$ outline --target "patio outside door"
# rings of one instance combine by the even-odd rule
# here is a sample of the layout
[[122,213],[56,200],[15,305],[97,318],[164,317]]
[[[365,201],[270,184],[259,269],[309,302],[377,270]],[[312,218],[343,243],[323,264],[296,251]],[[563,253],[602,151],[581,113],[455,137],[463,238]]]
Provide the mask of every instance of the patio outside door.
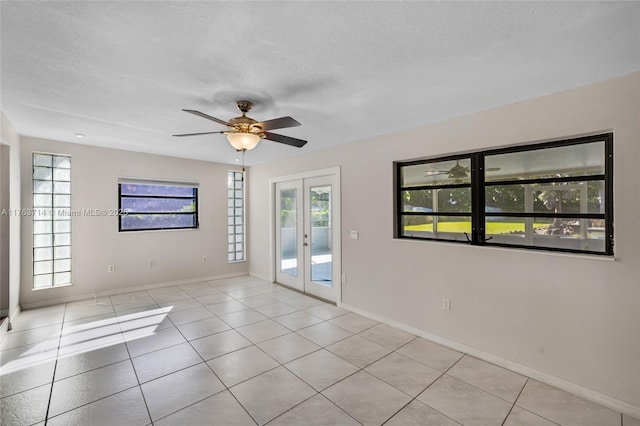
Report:
[[339,237],[339,230],[336,226],[338,210],[335,199],[337,180],[336,175],[329,175],[276,182],[275,187],[275,199],[276,221],[275,225],[276,272],[275,277],[277,282],[332,302],[337,300],[338,287],[335,281],[339,274],[335,262],[335,244]]

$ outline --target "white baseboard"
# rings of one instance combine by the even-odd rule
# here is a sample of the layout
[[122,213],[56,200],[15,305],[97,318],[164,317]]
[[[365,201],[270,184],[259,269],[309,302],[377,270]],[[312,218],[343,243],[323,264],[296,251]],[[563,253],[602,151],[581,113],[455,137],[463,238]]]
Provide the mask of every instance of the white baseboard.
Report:
[[235,277],[249,275],[246,273],[235,273],[212,276],[198,277],[181,280],[171,281],[124,288],[74,296],[65,297],[38,302],[23,304],[19,307],[23,310],[31,309],[66,303],[90,299],[100,297],[110,296],[119,294],[158,288],[187,284],[205,281],[209,281]]
[[258,274],[253,273],[249,273],[250,276],[263,280],[269,282],[273,282],[271,278],[268,278],[264,276],[262,276]]
[[458,351],[518,373],[568,392],[601,405],[636,418],[640,418],[640,407],[574,383],[509,360],[445,338],[438,336],[367,311],[360,308],[339,302],[338,306],[374,320],[394,327]]

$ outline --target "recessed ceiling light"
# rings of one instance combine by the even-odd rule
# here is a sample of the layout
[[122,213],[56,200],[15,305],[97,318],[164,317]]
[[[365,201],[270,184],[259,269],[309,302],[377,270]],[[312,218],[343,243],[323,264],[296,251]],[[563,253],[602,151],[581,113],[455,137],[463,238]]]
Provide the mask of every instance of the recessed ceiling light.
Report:
[[81,138],[85,137],[85,135],[80,133],[75,133],[74,136],[75,134],[76,138]]
[[239,158],[235,158],[235,162],[239,162],[241,160]]

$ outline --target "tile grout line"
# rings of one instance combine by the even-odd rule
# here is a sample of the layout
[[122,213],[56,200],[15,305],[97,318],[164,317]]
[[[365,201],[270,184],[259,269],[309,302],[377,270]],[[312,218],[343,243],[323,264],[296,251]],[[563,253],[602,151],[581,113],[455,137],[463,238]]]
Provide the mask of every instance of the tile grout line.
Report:
[[[528,383],[532,379],[527,376],[523,376],[527,378],[522,388],[518,394],[518,395],[514,401],[512,406],[510,410],[502,424],[503,426],[506,421],[511,413],[513,409],[516,405],[518,400],[522,394],[525,388]],[[520,408],[527,412],[532,414],[545,420],[556,425],[561,426],[560,424],[545,417],[538,413],[536,413],[525,408],[518,406]],[[622,412],[621,414],[620,413],[622,419]]]
[[[386,354],[372,362],[368,364],[364,367],[360,367],[353,364],[339,355],[333,352],[326,347],[347,339],[354,336],[358,335],[358,333],[355,333],[350,336],[344,338],[337,341],[321,347],[314,351],[287,362],[288,363],[324,349],[324,350],[346,362],[351,365],[357,368],[357,370],[334,383],[320,391],[317,391],[315,387],[306,382],[303,378],[298,376],[295,372],[291,371],[286,365],[282,364],[280,365],[304,383],[311,388],[317,393],[310,397],[286,411],[279,415],[275,418],[269,421],[270,422],[278,418],[302,404],[308,400],[319,394],[320,395],[330,402],[340,410],[350,417],[354,419],[358,424],[363,424],[355,418],[349,413],[343,409],[332,400],[323,394],[324,391],[336,385],[361,372],[372,374],[364,370],[367,367],[396,351],[391,351],[390,353]],[[388,383],[374,375],[372,376],[386,384],[403,393],[405,393],[394,386]],[[338,325],[329,322],[329,320],[325,320],[322,322],[328,322],[333,325],[339,327]],[[391,417],[395,416],[396,412],[388,419],[383,423],[386,423]],[[366,330],[375,326],[374,325],[362,331],[366,331]],[[413,399],[407,403],[407,405],[413,401]],[[401,346],[401,347],[409,343],[408,341],[407,343]],[[410,341],[414,341],[417,336],[415,338]],[[406,405],[401,408],[402,410]],[[347,331],[351,332],[351,331],[344,329]],[[300,336],[304,338],[306,337]],[[410,395],[407,396],[411,397]]]
[[[181,345],[185,343],[190,343],[173,322],[167,315],[166,318],[171,322],[173,326],[182,336],[185,340],[185,342],[182,342],[175,345],[171,345],[164,348],[162,348],[143,354],[136,356],[138,357],[142,356],[162,350],[174,347]],[[163,419],[175,413],[200,402],[223,391],[221,391],[213,394],[188,405],[177,410],[164,416],[157,420]],[[155,378],[144,383],[145,384],[177,372],[185,370],[199,364],[194,364],[174,371]],[[143,392],[141,387],[142,385],[137,377],[137,371],[136,373],[136,377],[138,381],[138,386],[140,387],[144,402],[151,421],[151,426],[154,422],[151,416],[146,399]],[[192,345],[190,345],[192,348],[198,355],[202,360],[202,357]],[[132,362],[133,369],[135,373],[135,367]],[[130,357],[131,360],[134,359]],[[206,361],[203,362],[206,364]],[[125,345],[126,347],[126,340]],[[128,352],[128,346],[127,349]]]
[[[263,372],[257,375],[247,379],[235,385],[234,386],[256,377],[269,371],[271,371],[277,368],[282,367],[316,392],[308,398],[285,411],[274,418],[268,421],[266,424],[270,423],[280,417],[299,406],[310,399],[318,395],[320,395],[327,400],[341,411],[358,423],[363,424],[356,419],[350,414],[344,410],[339,406],[332,400],[325,396],[322,392],[327,389],[345,380],[362,371],[368,374],[371,374],[363,370],[367,367],[362,368],[353,364],[339,355],[334,353],[329,349],[327,347],[357,335],[359,334],[343,328],[336,324],[329,322],[334,319],[348,314],[350,312],[346,312],[342,314],[328,319],[317,318],[323,320],[318,323],[296,330],[291,330],[289,327],[283,326],[287,328],[293,333],[311,342],[321,347],[311,352],[290,360],[283,364],[273,358],[255,343],[253,345],[257,347],[268,356],[275,360],[279,365],[279,366],[273,368]],[[323,391],[319,391],[294,372],[289,369],[285,364],[292,362],[296,360],[312,354],[318,352],[323,349],[331,354],[352,365],[358,369],[352,373],[346,376],[322,390]],[[297,331],[317,325],[323,323],[328,323],[332,325],[342,329],[352,334],[346,337],[330,343],[326,345],[319,345],[315,342],[302,335],[298,334]],[[381,324],[377,323],[359,332],[363,332],[379,324]],[[277,336],[270,339],[268,339],[260,343],[276,339],[283,336]],[[370,365],[387,356],[387,354],[366,366]],[[301,309],[295,312],[306,312],[305,309]],[[313,314],[309,313],[311,315],[315,317]],[[306,309],[310,309],[314,307],[312,307]]]
[[[413,397],[407,394],[403,391],[397,388],[393,385],[378,377],[374,375],[373,376],[392,387],[407,395],[412,398],[408,403],[404,405],[386,420],[384,421],[382,425],[386,424],[394,417],[403,410],[409,405],[415,401],[428,407],[450,420],[462,426],[460,423],[438,410],[417,399],[427,389],[441,378],[465,356],[462,356],[435,379],[430,383],[421,391],[417,395]],[[428,367],[436,371],[434,368],[427,365],[404,355],[396,351],[402,348],[421,337],[417,336],[415,338],[397,348],[397,349],[391,352],[400,355],[404,356],[420,364]]]
[[[482,388],[474,384],[468,382],[464,380],[453,375],[449,375],[449,377],[461,382],[481,392],[498,399],[504,402],[513,406],[516,403],[505,399],[502,397],[494,394],[485,389]],[[467,354],[463,354],[459,361],[463,358],[468,356],[473,358],[472,356]],[[530,379],[528,376],[520,375],[526,379],[525,384]],[[524,384],[522,388],[518,394],[518,397],[524,388]],[[512,370],[507,370],[510,371]]]
[[[520,395],[524,389],[524,387],[530,378],[526,376],[516,373],[511,370],[486,362],[489,364],[496,367],[501,368],[505,370],[513,373],[518,374],[526,379],[524,384],[518,394],[513,403],[507,400],[500,396],[494,394],[484,389],[457,377],[453,375],[448,376],[463,383],[479,391],[512,405],[512,409]],[[463,358],[467,357],[476,358],[471,355],[461,352],[455,351],[463,355],[435,380],[428,386],[430,386],[438,380],[463,359]],[[414,359],[404,354],[397,353],[419,363],[420,364],[426,366],[435,370],[434,368],[427,364]],[[406,344],[398,348],[399,349],[407,345]],[[420,338],[418,335],[415,340]],[[408,342],[408,344],[412,342]]]
[[[279,365],[279,366],[267,371],[271,371],[277,368],[281,367],[283,368],[302,382],[314,391],[315,393],[309,397],[268,421],[265,425],[272,422],[278,418],[289,412],[315,396],[320,395],[324,398],[330,402],[340,410],[350,417],[354,419],[358,424],[363,424],[360,422],[340,407],[333,401],[324,395],[322,392],[332,386],[359,372],[360,370],[355,371],[354,373],[350,374],[337,382],[329,386],[321,391],[319,391],[314,387],[288,368],[285,364],[289,363],[304,357],[320,351],[324,349],[325,350],[333,354],[332,352],[327,350],[325,346],[320,346],[319,348],[307,354],[302,355],[287,362],[283,364],[273,358]],[[262,350],[267,356],[271,356],[257,345],[260,350]],[[354,365],[347,361],[343,359],[343,360],[351,365]],[[304,336],[297,335],[307,340]]]
[[[251,378],[259,377],[258,376],[267,372],[272,371],[276,369],[281,367],[300,380],[315,392],[314,394],[299,403],[273,418],[267,421],[264,425],[266,425],[281,416],[310,399],[319,394],[319,393],[315,388],[291,371],[284,365],[270,355],[263,349],[254,343],[253,345],[255,346],[270,358],[274,360],[278,365],[275,367],[257,375]],[[261,343],[284,336],[285,335],[282,335],[260,342]],[[251,379],[248,379],[233,386],[236,386]],[[321,349],[321,348],[314,351],[315,352]]]
[[[411,402],[413,402],[413,400],[417,400],[419,396],[423,393],[430,387],[444,376],[456,365],[464,358],[465,354],[464,354],[450,366],[420,392]],[[417,401],[421,403],[437,412],[447,418],[450,419],[456,423],[460,424],[459,422],[433,407],[419,400]],[[419,338],[418,336],[415,338]]]
[[60,333],[58,341],[58,345],[51,382],[51,386],[48,399],[47,408],[45,414],[44,426],[47,426],[49,419],[49,414],[55,381],[56,369],[57,371],[58,357],[60,352],[61,342],[64,327],[67,305],[65,302],[65,308],[63,314],[62,321],[60,327]]
[[[136,379],[138,383],[138,387],[142,396],[149,419],[151,423],[149,424],[153,425],[153,419],[152,419],[148,405],[146,401],[146,398],[142,389],[139,377],[134,365],[132,357],[128,347],[126,339],[124,337],[124,333],[120,321],[118,320],[118,316],[116,313],[116,320],[122,336],[123,338],[125,348],[129,357],[129,361],[134,372]],[[114,312],[115,314],[115,307]]]
[[525,387],[529,380],[529,378],[527,377],[520,391],[517,396],[514,400],[511,407],[508,412],[507,414],[501,423],[501,426],[504,426],[504,424],[509,417],[515,406],[518,399],[524,390]]
[[[218,375],[203,357],[196,349],[187,338],[183,335],[181,330],[178,329],[178,331],[186,341],[192,349],[200,358],[222,385],[224,389],[195,402],[165,416],[163,418],[167,417],[178,412],[196,404],[206,399],[216,395],[222,392],[227,391],[236,401],[253,421],[258,425],[258,422],[251,415],[230,390],[230,388],[222,381]],[[224,323],[224,321],[212,312],[215,317],[221,319]],[[236,330],[232,326],[231,330]],[[236,350],[232,352],[236,352],[241,349]],[[254,343],[253,346],[257,346]],[[225,354],[220,356],[227,355]]]
[[[300,406],[311,399],[319,395],[328,401],[342,412],[362,426],[362,423],[356,419],[330,399],[323,394],[322,395],[322,391],[318,391],[312,387],[312,389],[317,392],[308,398],[292,407],[270,420],[264,424],[266,426],[291,411]],[[302,379],[297,376],[295,376],[309,386],[311,386]],[[292,371],[291,373],[295,375]]]
[[[99,401],[101,401],[110,397],[130,390],[139,387],[139,385],[134,385],[132,386],[113,393],[82,404],[75,407],[69,409],[53,416],[52,418],[58,417],[64,414],[69,413],[83,407],[90,405]],[[119,362],[125,362],[125,360]],[[40,423],[36,423],[36,425],[38,424]]]

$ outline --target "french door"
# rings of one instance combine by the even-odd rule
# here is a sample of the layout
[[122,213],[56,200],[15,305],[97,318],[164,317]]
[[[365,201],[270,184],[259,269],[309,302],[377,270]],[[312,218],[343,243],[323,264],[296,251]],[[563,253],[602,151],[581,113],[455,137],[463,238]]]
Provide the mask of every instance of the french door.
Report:
[[329,301],[337,302],[339,293],[339,261],[340,245],[338,181],[336,174],[321,176],[309,177],[279,181],[275,183],[275,281]]

